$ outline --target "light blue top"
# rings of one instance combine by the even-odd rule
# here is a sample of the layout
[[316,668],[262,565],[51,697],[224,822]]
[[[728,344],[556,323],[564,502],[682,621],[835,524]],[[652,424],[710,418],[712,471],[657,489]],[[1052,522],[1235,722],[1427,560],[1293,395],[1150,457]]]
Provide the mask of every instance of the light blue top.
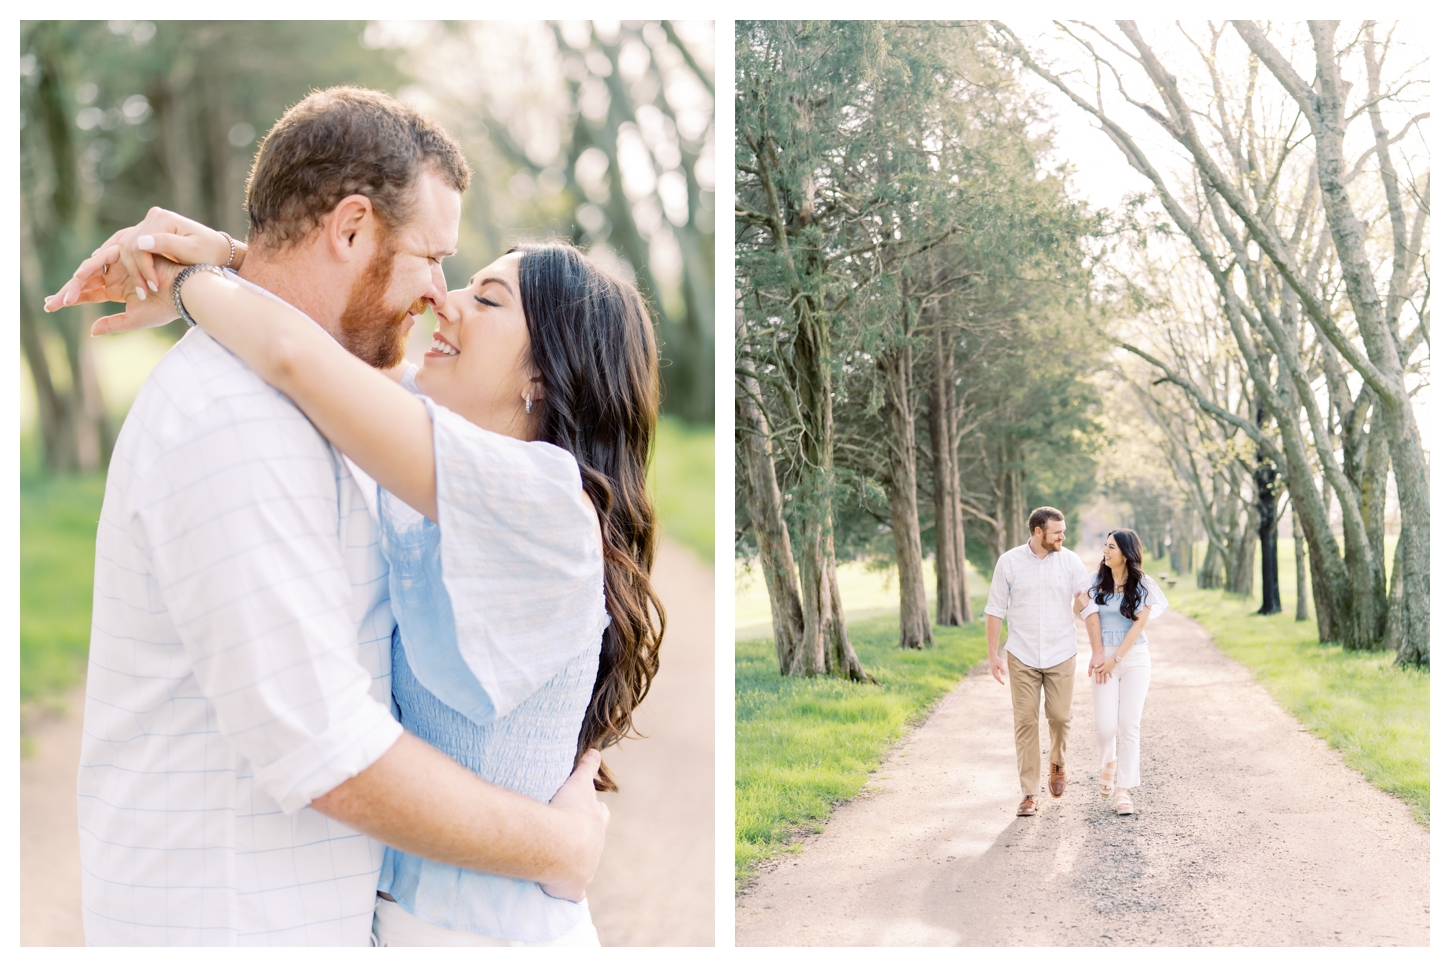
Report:
[[[581,722],[593,691],[603,631],[609,621],[604,608],[602,555],[594,516],[585,505],[577,464],[567,452],[543,443],[526,443],[483,430],[424,398],[434,422],[440,521],[436,524],[380,489],[378,512],[397,628],[393,652],[393,702],[404,727],[488,781],[545,803],[572,772]],[[388,848],[378,887],[413,915],[438,926],[524,942],[555,939],[578,925],[588,913],[583,905],[547,896],[537,883],[451,867]],[[417,393],[410,374],[403,384]]]
[[[1113,593],[1104,596],[1102,604],[1097,607],[1101,625],[1102,642],[1105,649],[1115,649],[1119,647],[1134,621],[1122,615],[1120,610],[1123,599],[1123,593]],[[1149,620],[1157,618],[1169,608],[1166,597],[1153,579],[1144,574],[1141,585],[1146,594],[1143,604],[1150,609]],[[1148,644],[1146,630],[1141,632],[1134,645],[1141,646]],[[1095,589],[1090,595],[1096,601]]]

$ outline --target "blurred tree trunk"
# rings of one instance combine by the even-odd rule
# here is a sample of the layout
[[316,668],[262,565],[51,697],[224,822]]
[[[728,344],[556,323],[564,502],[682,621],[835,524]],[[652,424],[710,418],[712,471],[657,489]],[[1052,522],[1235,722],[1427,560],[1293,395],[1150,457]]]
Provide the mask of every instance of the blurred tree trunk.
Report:
[[1257,535],[1257,528],[1245,514],[1236,545],[1233,569],[1228,589],[1233,593],[1245,596],[1251,595],[1253,590],[1253,568]]
[[[1256,496],[1255,508],[1259,517],[1257,529],[1260,543],[1262,603],[1258,613],[1262,615],[1280,614],[1282,607],[1280,599],[1277,549],[1278,493],[1275,485],[1278,476],[1277,469],[1261,447],[1256,451],[1253,478]],[[1259,425],[1267,430],[1267,420],[1264,407],[1261,403],[1256,410],[1256,418]]]
[[974,622],[966,581],[964,548],[965,542],[962,511],[957,403],[953,386],[954,368],[954,342],[945,326],[937,324],[932,333],[932,351],[927,409],[927,420],[932,457],[934,514],[936,537],[937,625],[960,626]]
[[1295,621],[1302,621],[1307,620],[1308,614],[1308,590],[1306,586],[1307,577],[1306,573],[1304,539],[1296,508],[1291,510],[1296,567],[1296,598]]
[[[912,383],[912,352],[910,343],[904,343],[893,350],[878,355],[878,365],[885,389],[884,419],[885,435],[883,442],[887,455],[887,487],[890,505],[890,518],[898,565],[900,634],[898,645],[903,648],[920,648],[934,643],[924,581],[917,493],[914,390]],[[903,316],[911,310],[903,306]]]
[[[103,468],[108,461],[114,437],[100,392],[89,337],[89,322],[98,315],[91,307],[73,307],[51,315],[36,310],[45,296],[62,284],[83,255],[80,244],[95,214],[81,192],[81,176],[66,93],[76,80],[68,70],[80,27],[58,23],[37,24],[29,35],[39,77],[28,107],[32,122],[39,125],[43,134],[32,150],[43,151],[50,168],[49,184],[32,184],[21,197],[21,345],[36,388],[46,467],[52,472],[88,471]],[[57,373],[45,344],[57,339],[63,348],[68,372]]]
[[744,368],[736,395],[737,447],[745,462],[746,502],[759,553],[761,569],[769,594],[773,631],[781,675],[800,675],[808,673],[803,646],[804,620],[801,599],[795,583],[796,564],[783,514],[783,502],[774,466],[769,427],[758,404],[759,386],[752,372]]

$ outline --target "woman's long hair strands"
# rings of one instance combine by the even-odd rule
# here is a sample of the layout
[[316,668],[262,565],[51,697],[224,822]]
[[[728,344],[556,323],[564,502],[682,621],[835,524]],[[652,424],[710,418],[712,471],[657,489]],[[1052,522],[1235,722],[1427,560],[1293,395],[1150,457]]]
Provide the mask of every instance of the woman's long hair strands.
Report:
[[[611,619],[605,632],[593,694],[581,727],[575,760],[590,748],[604,749],[624,739],[632,729],[632,713],[643,700],[657,671],[666,616],[649,580],[658,537],[656,516],[647,488],[647,471],[659,404],[658,357],[648,310],[637,290],[595,267],[580,250],[564,242],[518,245],[520,292],[529,334],[531,361],[543,386],[538,438],[569,451],[579,463],[583,485],[598,513],[603,537],[606,607]],[[604,792],[618,789],[613,777],[602,766],[595,787]]]
[[[1124,557],[1127,572],[1120,612],[1124,617],[1133,620],[1146,597],[1146,590],[1143,586],[1142,555],[1141,541],[1136,532],[1130,529],[1120,529],[1109,532]],[[1114,593],[1116,582],[1111,569],[1104,560],[1100,565],[1097,576],[1095,601],[1099,605],[1104,604],[1107,595]]]

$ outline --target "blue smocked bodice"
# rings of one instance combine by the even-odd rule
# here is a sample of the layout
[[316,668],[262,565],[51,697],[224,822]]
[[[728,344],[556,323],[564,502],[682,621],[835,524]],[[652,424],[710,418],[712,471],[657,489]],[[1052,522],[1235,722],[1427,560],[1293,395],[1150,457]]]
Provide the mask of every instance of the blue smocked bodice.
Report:
[[[1123,593],[1113,593],[1104,596],[1103,601],[1098,607],[1103,646],[1114,649],[1120,646],[1134,623],[1133,619],[1125,617],[1120,611],[1123,599]],[[1140,607],[1148,607],[1151,619],[1159,617],[1168,607],[1168,601],[1155,581],[1146,575],[1142,576],[1142,593]],[[1133,645],[1140,647],[1148,643],[1145,627]],[[1096,589],[1090,593],[1096,602]]]
[[[1115,593],[1105,596],[1098,612],[1100,619],[1103,644],[1104,648],[1118,648],[1134,621],[1123,616],[1120,611],[1124,594]],[[1146,643],[1146,635],[1140,633],[1138,644]]]
[[[598,666],[598,641],[509,714],[486,725],[478,725],[445,704],[417,681],[402,647],[393,648],[393,698],[405,728],[488,781],[547,803],[572,771],[580,723],[590,698]],[[584,916],[582,905],[548,896],[537,883],[471,871],[430,861],[388,848],[379,887],[416,916],[442,926],[516,940],[551,940],[576,926]]]
[[[389,589],[396,623],[392,661],[392,702],[404,727],[487,781],[545,804],[572,773],[581,723],[593,692],[607,615],[604,608],[602,551],[592,513],[583,507],[577,463],[561,449],[503,438],[472,425],[423,397],[434,420],[439,520],[436,524],[380,489],[378,507],[382,548],[389,565]],[[519,941],[551,941],[579,925],[588,914],[585,905],[547,896],[537,883],[447,866],[389,848],[378,885],[412,915],[438,926]]]

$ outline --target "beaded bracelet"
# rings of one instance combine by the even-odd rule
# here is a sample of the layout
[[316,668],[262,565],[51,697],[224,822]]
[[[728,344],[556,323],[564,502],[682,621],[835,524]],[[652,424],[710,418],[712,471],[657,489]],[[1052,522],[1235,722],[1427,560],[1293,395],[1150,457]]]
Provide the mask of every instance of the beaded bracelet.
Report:
[[223,267],[226,268],[231,268],[236,254],[236,241],[226,232],[219,229],[219,232],[226,240],[229,246],[229,255],[227,260]]

